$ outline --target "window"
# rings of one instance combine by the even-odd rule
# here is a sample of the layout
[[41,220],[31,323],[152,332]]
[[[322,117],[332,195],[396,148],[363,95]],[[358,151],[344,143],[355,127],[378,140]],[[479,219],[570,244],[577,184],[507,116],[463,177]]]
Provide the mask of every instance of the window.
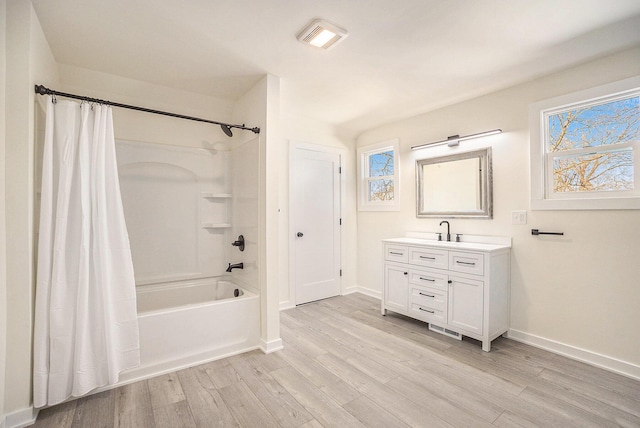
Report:
[[358,149],[359,199],[359,209],[367,211],[399,211],[399,166],[397,160],[398,149],[399,145],[398,139],[377,144],[366,146]]
[[532,209],[640,209],[640,77],[627,80],[533,104],[530,111],[531,135]]

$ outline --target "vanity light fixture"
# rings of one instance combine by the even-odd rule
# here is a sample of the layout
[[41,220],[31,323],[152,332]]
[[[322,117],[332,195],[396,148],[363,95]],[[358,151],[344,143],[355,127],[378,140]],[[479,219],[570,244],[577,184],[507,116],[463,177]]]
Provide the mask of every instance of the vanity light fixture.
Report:
[[326,50],[328,50],[332,48],[347,37],[349,32],[325,21],[320,19],[317,19],[308,24],[298,35],[296,39],[302,43]]
[[501,128],[488,131],[463,136],[456,135],[450,136],[445,140],[436,141],[436,142],[427,143],[411,147],[412,150],[417,150],[428,147],[437,145],[446,144],[450,147],[459,145],[459,142],[471,139],[483,137],[498,134],[502,132]]

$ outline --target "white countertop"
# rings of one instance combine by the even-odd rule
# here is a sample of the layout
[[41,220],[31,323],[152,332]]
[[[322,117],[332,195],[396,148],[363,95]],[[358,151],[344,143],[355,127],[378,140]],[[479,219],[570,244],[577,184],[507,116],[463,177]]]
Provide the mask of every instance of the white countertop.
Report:
[[486,243],[443,241],[405,237],[398,238],[384,239],[383,242],[410,245],[421,245],[445,249],[458,250],[466,250],[485,251],[489,252],[502,250],[511,248],[511,245]]

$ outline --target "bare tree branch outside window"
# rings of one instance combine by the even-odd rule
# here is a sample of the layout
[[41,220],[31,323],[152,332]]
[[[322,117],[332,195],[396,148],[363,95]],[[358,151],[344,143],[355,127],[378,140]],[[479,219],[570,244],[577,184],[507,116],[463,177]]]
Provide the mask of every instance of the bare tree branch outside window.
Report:
[[368,158],[369,164],[369,186],[368,193],[370,201],[392,201],[394,198],[394,182],[393,178],[394,172],[394,153],[392,150],[383,152],[371,154]]
[[[554,183],[553,188],[554,192],[581,192],[634,190],[634,153],[632,147],[619,145],[640,141],[640,97],[636,95],[632,97],[565,111],[548,115],[548,153],[555,153],[553,160]],[[564,155],[560,152],[573,151]]]

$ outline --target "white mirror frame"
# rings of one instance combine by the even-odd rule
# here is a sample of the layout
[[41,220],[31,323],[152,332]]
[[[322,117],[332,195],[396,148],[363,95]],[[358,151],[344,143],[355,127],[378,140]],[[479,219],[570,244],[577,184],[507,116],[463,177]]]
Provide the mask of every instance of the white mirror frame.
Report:
[[[492,190],[493,186],[492,177],[492,160],[491,147],[485,149],[432,158],[420,159],[416,161],[416,216],[419,218],[430,218],[434,217],[445,218],[468,218],[491,219],[493,216],[493,205]],[[480,184],[479,189],[481,206],[479,210],[452,211],[433,211],[423,210],[424,202],[424,193],[423,166],[425,165],[456,161],[471,158],[478,158],[480,162]]]

